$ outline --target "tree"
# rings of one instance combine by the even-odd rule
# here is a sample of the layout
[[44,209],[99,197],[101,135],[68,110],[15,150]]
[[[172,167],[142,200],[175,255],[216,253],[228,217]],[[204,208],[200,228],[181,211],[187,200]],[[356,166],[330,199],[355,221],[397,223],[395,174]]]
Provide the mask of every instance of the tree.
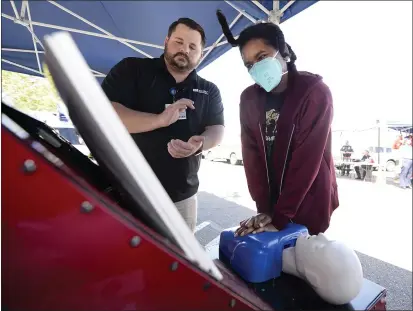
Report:
[[24,74],[2,70],[2,92],[5,92],[11,99],[16,108],[26,111],[49,111],[53,112],[57,111],[57,105],[61,100],[53,84],[52,86],[50,74],[45,66],[44,71],[46,78],[32,76]]

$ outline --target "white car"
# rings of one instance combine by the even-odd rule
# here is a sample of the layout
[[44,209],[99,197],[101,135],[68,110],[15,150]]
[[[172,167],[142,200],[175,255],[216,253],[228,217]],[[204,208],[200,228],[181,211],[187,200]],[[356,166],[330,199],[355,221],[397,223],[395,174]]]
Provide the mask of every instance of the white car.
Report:
[[233,165],[242,164],[243,161],[242,156],[241,145],[239,144],[222,144],[203,152],[203,157],[208,160],[210,161],[219,160],[224,160],[232,164]]
[[61,121],[57,114],[51,113],[34,113],[34,117],[40,121],[43,122],[58,132],[58,134],[64,138],[77,149],[81,152],[87,156],[91,158],[91,153],[89,149],[86,145],[74,126],[70,120],[66,121]]
[[368,148],[371,158],[372,156],[375,162],[375,163],[379,163],[379,152],[380,154],[380,163],[384,165],[387,172],[394,172],[399,163],[398,155],[397,151],[396,151],[389,147],[383,147],[371,146]]
[[13,102],[11,98],[4,92],[2,94],[2,101],[9,106],[14,108],[42,122],[46,124],[55,130],[71,144],[81,152],[90,158],[94,159],[93,158],[89,149],[86,145],[74,126],[72,122],[68,119],[65,121],[61,121],[57,113],[36,111],[23,111],[15,107]]
[[89,157],[90,155],[90,151],[74,127],[54,127],[55,130],[63,137],[68,141],[76,148],[81,152],[87,156]]

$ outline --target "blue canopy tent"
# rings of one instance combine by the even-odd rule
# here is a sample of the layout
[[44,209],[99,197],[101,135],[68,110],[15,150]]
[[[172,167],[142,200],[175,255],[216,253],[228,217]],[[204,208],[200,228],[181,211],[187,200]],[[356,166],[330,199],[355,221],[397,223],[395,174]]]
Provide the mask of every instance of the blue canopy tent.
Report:
[[388,128],[393,130],[398,131],[401,133],[408,134],[413,134],[413,127],[411,123],[405,123],[393,121],[390,121],[386,123]]
[[231,48],[225,40],[215,14],[217,9],[221,9],[229,21],[234,35],[238,35],[246,26],[262,21],[271,21],[275,23],[282,23],[318,1],[270,1],[266,0],[256,1],[56,1],[2,1],[2,69],[34,75],[41,76],[44,50],[42,42],[45,35],[62,29],[70,32],[92,71],[100,81],[117,62],[126,57],[159,57],[163,52],[163,44],[169,25],[180,17],[191,17],[204,27],[207,37],[207,42],[203,58],[197,70],[201,70]]

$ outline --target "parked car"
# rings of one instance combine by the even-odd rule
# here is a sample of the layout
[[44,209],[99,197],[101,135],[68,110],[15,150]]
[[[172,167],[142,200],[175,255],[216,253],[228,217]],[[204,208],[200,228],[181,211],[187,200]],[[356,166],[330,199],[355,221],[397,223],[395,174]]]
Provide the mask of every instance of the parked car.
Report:
[[203,152],[203,157],[208,160],[210,161],[219,160],[224,160],[228,162],[233,165],[242,164],[242,156],[241,145],[239,144],[222,144]]
[[94,159],[90,151],[76,129],[71,121],[61,121],[57,115],[53,113],[43,113],[45,114],[38,113],[34,113],[33,117],[44,123],[48,125],[52,128],[60,135],[64,138],[72,145],[81,152],[87,156],[91,159]]
[[89,157],[91,157],[91,155],[90,151],[77,131],[74,127],[59,127],[54,127],[54,129],[63,137],[68,141],[76,148],[84,154]]
[[372,156],[375,162],[375,163],[379,163],[378,158],[379,160],[379,152],[380,154],[380,163],[385,165],[386,171],[390,172],[394,172],[396,168],[399,163],[397,152],[396,151],[389,147],[384,147],[370,146],[370,147],[366,149],[369,150],[370,156]]

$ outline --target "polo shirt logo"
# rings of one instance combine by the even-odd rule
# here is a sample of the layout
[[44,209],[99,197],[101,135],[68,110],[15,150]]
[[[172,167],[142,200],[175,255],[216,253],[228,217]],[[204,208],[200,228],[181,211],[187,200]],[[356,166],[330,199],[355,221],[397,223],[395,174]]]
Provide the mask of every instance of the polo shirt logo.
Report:
[[207,95],[209,94],[208,91],[204,90],[197,89],[193,89],[193,93],[194,92],[202,94]]

